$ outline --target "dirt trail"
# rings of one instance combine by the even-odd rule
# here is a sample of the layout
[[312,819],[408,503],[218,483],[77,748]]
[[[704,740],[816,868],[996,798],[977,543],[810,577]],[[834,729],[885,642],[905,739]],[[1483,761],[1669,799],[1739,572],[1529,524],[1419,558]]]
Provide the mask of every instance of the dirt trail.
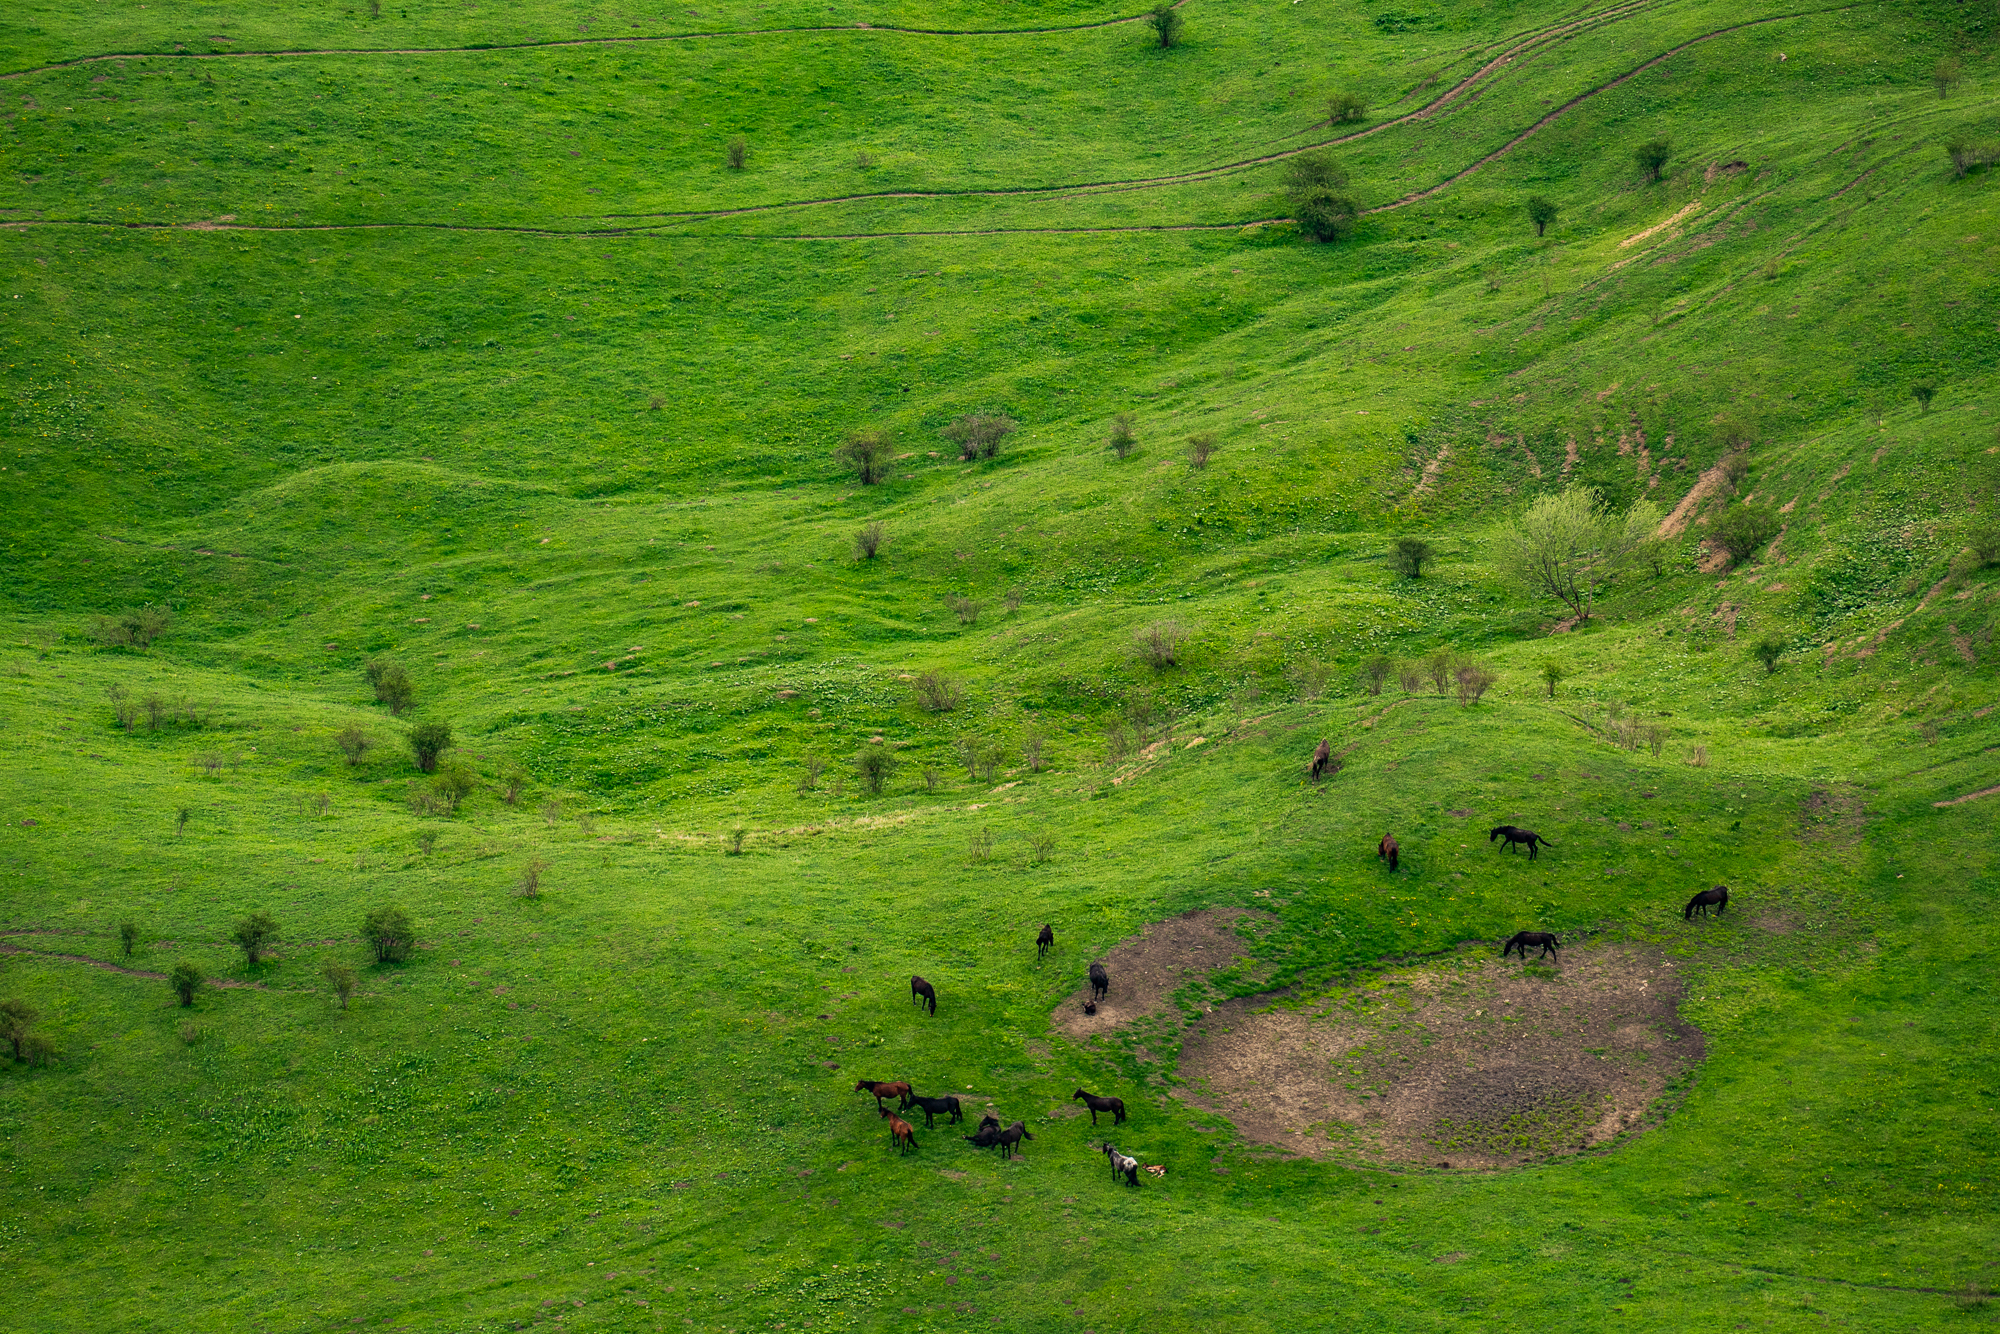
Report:
[[2000,786],[1995,786],[1965,794],[1955,798],[1933,802],[1934,807],[1942,808],[1954,806],[1980,798],[2000,794]]
[[1655,534],[1660,538],[1676,538],[1684,531],[1696,508],[1721,487],[1726,476],[1728,460],[1726,458],[1707,468],[1674,509],[1661,522]]
[[[29,949],[0,940],[0,954],[7,954],[75,963],[126,976],[158,981],[167,981],[167,973],[129,968],[88,956]],[[223,989],[247,989],[270,990],[265,984],[229,979],[205,978],[205,985]]]

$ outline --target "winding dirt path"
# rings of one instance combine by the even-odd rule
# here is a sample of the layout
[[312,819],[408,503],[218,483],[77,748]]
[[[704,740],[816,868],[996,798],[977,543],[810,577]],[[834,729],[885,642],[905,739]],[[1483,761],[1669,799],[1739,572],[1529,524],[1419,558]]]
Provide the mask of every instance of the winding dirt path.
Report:
[[[0,941],[0,954],[22,956],[75,963],[126,976],[158,981],[167,981],[167,973],[129,968],[88,956],[30,949]],[[246,989],[271,990],[265,984],[231,979],[207,978],[203,984],[222,989]]]
[[1933,802],[1934,807],[1942,808],[1954,806],[1980,798],[2000,794],[2000,786],[1995,786],[1965,794],[1955,798]]

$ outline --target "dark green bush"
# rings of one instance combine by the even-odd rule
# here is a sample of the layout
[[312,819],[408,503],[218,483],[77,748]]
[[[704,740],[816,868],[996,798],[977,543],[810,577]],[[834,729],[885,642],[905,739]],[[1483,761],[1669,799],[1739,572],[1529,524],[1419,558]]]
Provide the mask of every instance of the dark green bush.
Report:
[[1161,0],[1147,15],[1147,24],[1155,33],[1159,47],[1170,50],[1180,42],[1184,19],[1168,0]]
[[1543,196],[1536,195],[1530,197],[1526,205],[1526,211],[1531,222],[1535,225],[1538,237],[1543,236],[1548,225],[1556,220],[1560,209],[1557,204]]
[[268,912],[259,910],[240,919],[232,932],[231,939],[245,951],[247,964],[255,966],[269,946],[279,940],[280,930],[278,924]]
[[412,706],[415,699],[414,687],[404,668],[395,663],[382,660],[371,660],[364,668],[365,675],[374,691],[377,702],[387,705],[393,715],[399,715]]
[[1422,577],[1423,567],[1436,559],[1436,549],[1424,539],[1405,537],[1396,540],[1389,553],[1388,558],[1391,568],[1408,578],[1417,579]]
[[414,943],[414,926],[406,912],[398,906],[386,905],[370,911],[365,917],[362,936],[373,948],[377,962],[400,962]]
[[193,1006],[195,994],[206,979],[202,970],[192,962],[182,961],[175,965],[168,977],[170,987],[183,1007]]
[[879,794],[898,765],[897,758],[882,746],[869,746],[857,753],[854,763],[863,783],[871,794]]
[[1287,161],[1283,182],[1285,195],[1295,223],[1307,236],[1321,243],[1336,241],[1351,233],[1359,214],[1358,204],[1346,191],[1348,175],[1328,153],[1316,152],[1297,155]]
[[453,739],[451,725],[442,723],[422,723],[412,728],[408,736],[408,742],[419,768],[426,773],[436,772],[440,756],[451,748]]
[[1710,545],[1727,556],[1729,565],[1733,567],[1752,557],[1774,538],[1782,524],[1775,512],[1764,506],[1742,504],[1729,509],[1712,527],[1709,536]]
[[1649,182],[1658,182],[1662,177],[1664,168],[1671,156],[1671,143],[1663,137],[1645,142],[1635,149],[1634,157],[1637,164],[1645,174]]

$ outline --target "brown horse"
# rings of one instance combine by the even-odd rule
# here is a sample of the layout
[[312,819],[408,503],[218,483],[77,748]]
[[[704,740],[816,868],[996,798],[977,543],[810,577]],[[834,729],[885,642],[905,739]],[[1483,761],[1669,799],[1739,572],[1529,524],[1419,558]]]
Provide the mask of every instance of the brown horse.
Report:
[[916,1150],[913,1126],[884,1107],[878,1109],[881,1117],[888,1120],[893,1145],[900,1153]]
[[1698,908],[1703,916],[1708,915],[1709,908],[1713,905],[1718,915],[1725,910],[1729,897],[1729,891],[1726,885],[1717,885],[1712,889],[1700,892],[1693,896],[1684,909],[1684,920],[1690,920]]
[[1553,933],[1522,931],[1510,938],[1503,948],[1503,958],[1518,948],[1525,963],[1527,948],[1540,947],[1543,953],[1538,958],[1546,958],[1553,954],[1559,959],[1559,940]]
[[1331,764],[1331,755],[1329,742],[1323,738],[1313,754],[1309,769],[1310,780],[1316,782],[1328,772]]
[[881,1109],[883,1099],[892,1097],[901,1100],[909,1099],[911,1092],[911,1087],[907,1082],[858,1080],[853,1091],[864,1091],[873,1094],[878,1099],[878,1109]]
[[937,1006],[936,994],[933,986],[920,976],[912,976],[910,985],[913,1001],[921,1008],[927,1004],[929,1014],[935,1017]]
[[1392,872],[1398,869],[1399,853],[1399,844],[1392,834],[1386,833],[1378,845],[1378,859],[1387,861]]

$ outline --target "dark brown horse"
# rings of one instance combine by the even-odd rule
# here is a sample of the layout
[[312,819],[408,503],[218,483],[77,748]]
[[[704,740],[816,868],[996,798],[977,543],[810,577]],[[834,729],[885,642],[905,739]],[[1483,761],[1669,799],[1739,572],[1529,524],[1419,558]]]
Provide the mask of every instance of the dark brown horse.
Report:
[[1729,897],[1729,891],[1726,885],[1718,885],[1711,889],[1700,892],[1692,897],[1684,909],[1684,920],[1690,920],[1698,908],[1702,916],[1707,916],[1712,905],[1718,915],[1725,910]]
[[1393,872],[1398,869],[1399,853],[1400,849],[1397,841],[1392,834],[1386,833],[1378,845],[1378,859],[1385,860]]
[[928,1097],[912,1094],[903,1104],[904,1111],[914,1106],[926,1112],[926,1129],[934,1128],[934,1116],[938,1114],[948,1114],[949,1123],[961,1123],[963,1118],[960,1101],[956,1096]]
[[916,1150],[913,1127],[886,1108],[879,1108],[880,1116],[888,1120],[893,1145],[900,1153]]
[[1108,992],[1108,974],[1100,963],[1093,963],[1089,966],[1088,975],[1092,990],[1092,1001],[1101,1000]]
[[1072,1101],[1083,1100],[1090,1111],[1093,1126],[1097,1126],[1097,1117],[1100,1112],[1114,1114],[1114,1125],[1123,1124],[1126,1118],[1125,1107],[1122,1099],[1114,1097],[1101,1097],[1079,1089],[1072,1095]]
[[1054,948],[1055,938],[1051,925],[1044,924],[1041,929],[1036,941],[1038,962],[1042,960],[1048,952]]
[[1010,1158],[1016,1156],[1016,1147],[1022,1139],[1034,1140],[1034,1136],[1026,1131],[1024,1123],[1018,1120],[999,1132],[995,1144],[1003,1149],[1003,1157]]
[[928,1013],[934,1017],[937,1007],[936,995],[933,986],[920,976],[913,975],[910,984],[913,1000],[920,1008],[928,1004]]
[[1539,947],[1543,950],[1539,958],[1546,958],[1553,954],[1559,959],[1559,940],[1554,934],[1546,932],[1536,932],[1522,931],[1510,938],[1503,948],[1503,958],[1518,948],[1525,963],[1527,948]]
[[1501,825],[1489,831],[1489,843],[1500,838],[1505,838],[1507,849],[1511,852],[1516,851],[1516,845],[1524,843],[1529,846],[1531,861],[1537,857],[1538,846],[1554,846],[1534,832],[1509,825]]
[[977,1146],[983,1148],[992,1147],[997,1141],[1002,1128],[998,1118],[989,1113],[983,1117],[974,1134],[961,1137]]
[[873,1094],[878,1099],[878,1109],[881,1108],[883,1099],[890,1098],[907,1099],[910,1095],[911,1090],[908,1082],[858,1080],[853,1091],[864,1091]]
[[1316,782],[1329,772],[1331,764],[1331,755],[1329,742],[1323,738],[1313,754],[1309,769],[1310,780]]

